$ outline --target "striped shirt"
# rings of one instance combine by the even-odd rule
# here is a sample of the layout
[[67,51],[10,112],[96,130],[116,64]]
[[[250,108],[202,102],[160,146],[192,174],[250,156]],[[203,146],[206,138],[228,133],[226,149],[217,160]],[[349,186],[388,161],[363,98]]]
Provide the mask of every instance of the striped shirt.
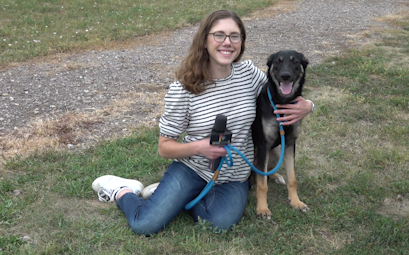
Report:
[[[227,117],[227,129],[233,133],[232,137],[231,144],[243,153],[251,163],[254,157],[253,147],[253,143],[251,135],[251,127],[256,115],[256,99],[267,79],[265,74],[253,65],[252,61],[247,61],[232,64],[232,72],[227,78],[215,80],[215,84],[207,86],[205,91],[196,95],[185,90],[179,82],[172,83],[165,98],[165,110],[160,119],[159,125],[160,129],[160,135],[165,137],[177,139],[184,134],[183,143],[187,143],[203,139],[209,137],[217,115],[222,114]],[[249,177],[251,170],[247,163],[236,152],[232,151],[233,162],[233,166],[228,167],[225,163],[221,169],[216,183],[221,183],[237,181],[244,182]],[[210,160],[202,155],[195,155],[188,158],[175,159],[185,164],[193,170],[206,181],[210,181],[214,173],[209,167]]]

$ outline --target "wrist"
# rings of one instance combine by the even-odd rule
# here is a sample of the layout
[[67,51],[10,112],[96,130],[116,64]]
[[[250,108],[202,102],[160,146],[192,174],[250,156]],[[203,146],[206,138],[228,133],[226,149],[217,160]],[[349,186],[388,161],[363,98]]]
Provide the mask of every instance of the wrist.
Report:
[[309,113],[310,114],[314,112],[315,104],[310,100],[305,100],[311,103],[311,109]]

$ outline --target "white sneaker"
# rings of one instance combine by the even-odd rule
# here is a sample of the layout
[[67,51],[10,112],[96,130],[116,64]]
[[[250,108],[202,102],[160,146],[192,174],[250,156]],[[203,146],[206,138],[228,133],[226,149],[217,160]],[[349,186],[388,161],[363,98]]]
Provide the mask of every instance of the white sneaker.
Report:
[[111,202],[115,201],[115,196],[118,191],[123,188],[128,188],[133,191],[134,194],[140,195],[142,190],[144,189],[144,185],[140,182],[136,180],[127,179],[111,175],[104,175],[94,180],[92,184],[92,189],[98,193],[98,197],[100,201]]
[[141,193],[142,198],[146,199],[145,200],[149,198],[154,192],[159,184],[160,183],[155,183],[153,184],[152,184],[144,188]]

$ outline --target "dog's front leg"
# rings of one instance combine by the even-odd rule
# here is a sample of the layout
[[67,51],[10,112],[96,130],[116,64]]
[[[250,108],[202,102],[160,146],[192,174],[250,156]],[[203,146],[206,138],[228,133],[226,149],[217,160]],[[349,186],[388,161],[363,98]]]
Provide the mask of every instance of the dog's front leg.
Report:
[[[271,212],[268,208],[267,197],[268,191],[267,176],[264,176],[257,174],[257,188],[256,192],[257,204],[257,214],[260,218],[267,219],[271,219]],[[268,159],[268,151],[266,147],[264,150],[259,150],[258,153],[262,153],[264,154],[259,156],[263,156],[265,157],[260,157],[258,161],[258,169],[263,169],[265,173],[266,171],[267,173]]]
[[[280,157],[281,151],[281,146],[278,146],[269,151],[269,158],[268,169],[269,171],[273,169],[277,166]],[[275,173],[269,176],[269,177],[275,180],[275,182],[282,185],[286,185],[286,182],[283,176],[277,173]]]
[[301,201],[300,201],[297,190],[297,183],[295,169],[295,145],[291,144],[286,146],[284,158],[284,166],[286,173],[288,182],[287,185],[288,193],[288,197],[290,204],[293,208],[301,210],[305,212],[310,210],[308,206]]

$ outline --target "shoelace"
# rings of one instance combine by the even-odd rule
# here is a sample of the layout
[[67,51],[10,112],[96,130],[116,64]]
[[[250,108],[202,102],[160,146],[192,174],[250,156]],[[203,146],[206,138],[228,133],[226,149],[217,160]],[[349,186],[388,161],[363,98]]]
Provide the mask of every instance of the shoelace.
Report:
[[114,193],[113,191],[108,189],[100,188],[98,192],[98,197],[100,201],[105,202],[109,202],[110,200],[110,202],[114,201],[114,197],[113,193]]
[[[132,190],[131,188],[123,187],[122,187],[115,190],[100,188],[99,192],[98,190],[98,195],[99,201],[106,202],[111,202],[115,201],[115,195],[113,195],[120,191],[119,190],[124,188]],[[140,196],[141,192],[138,190],[133,194]]]

